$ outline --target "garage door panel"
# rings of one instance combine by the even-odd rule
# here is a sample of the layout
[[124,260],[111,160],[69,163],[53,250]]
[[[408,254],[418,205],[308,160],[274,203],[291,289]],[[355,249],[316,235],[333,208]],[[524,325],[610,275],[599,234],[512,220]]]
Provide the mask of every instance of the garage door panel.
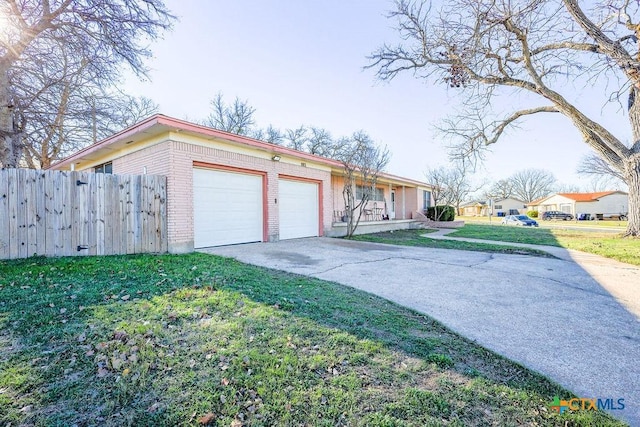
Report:
[[318,236],[319,232],[319,188],[318,184],[309,182],[279,179],[279,228],[280,240],[307,237]]
[[194,169],[194,244],[195,248],[221,245],[263,241],[263,195],[262,176],[232,172],[200,169]]

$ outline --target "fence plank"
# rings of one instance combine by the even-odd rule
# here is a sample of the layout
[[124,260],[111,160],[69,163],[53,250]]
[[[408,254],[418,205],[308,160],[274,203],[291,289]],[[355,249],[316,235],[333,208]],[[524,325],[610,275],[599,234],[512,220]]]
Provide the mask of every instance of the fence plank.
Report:
[[132,186],[131,197],[132,201],[131,210],[132,216],[131,214],[133,249],[133,253],[142,253],[142,226],[143,222],[142,217],[143,214],[142,209],[142,176],[132,176]]
[[104,255],[105,251],[105,227],[104,216],[105,208],[104,185],[104,178],[105,174],[99,173],[94,175],[95,181],[95,186],[92,192],[92,195],[95,199],[95,216],[94,220],[95,224],[94,229],[96,247],[95,248],[96,255]]
[[27,184],[25,187],[25,196],[26,214],[25,218],[26,232],[26,252],[27,256],[32,256],[37,255],[38,251],[37,237],[38,217],[38,171],[34,170],[26,170]]
[[28,189],[30,177],[29,178],[28,170],[22,169],[18,169],[17,182],[19,184],[17,190],[17,202],[18,204],[16,212],[18,231],[17,235],[18,241],[18,258],[26,258],[28,255],[28,235],[27,230],[28,226],[27,222],[28,210],[27,197],[28,199]]
[[45,175],[45,218],[46,216],[45,225],[45,253],[42,255],[54,256],[56,252],[56,224],[55,197],[56,173],[47,172]]
[[46,210],[47,196],[46,194],[47,172],[37,171],[35,180],[36,194],[36,214],[35,225],[36,223],[35,237],[36,241],[34,242],[35,254],[40,255],[46,255],[46,233],[47,219]]
[[77,240],[74,235],[73,221],[75,208],[73,195],[75,190],[75,181],[77,178],[77,172],[73,171],[68,172],[68,179],[62,182],[63,192],[64,208],[62,214],[63,253],[66,256],[75,256],[77,253],[76,248]]
[[128,202],[127,207],[127,253],[132,254],[136,252],[135,249],[136,245],[135,238],[136,237],[135,232],[136,223],[135,220],[135,200],[134,193],[136,185],[136,179],[132,176],[128,176],[129,182],[127,194],[127,198]]
[[118,189],[119,195],[119,199],[121,202],[120,222],[116,225],[119,227],[120,234],[119,239],[119,253],[124,254],[130,253],[128,250],[128,215],[130,202],[128,188],[130,182],[127,176],[119,176],[119,185]]
[[140,210],[140,229],[141,247],[143,252],[150,252],[149,235],[149,229],[148,231],[150,209],[149,202],[152,190],[149,186],[150,179],[146,174],[141,177]]
[[87,208],[87,227],[86,231],[87,235],[87,243],[88,249],[85,251],[87,255],[97,255],[97,237],[96,228],[97,224],[96,211],[97,202],[96,193],[97,174],[93,173],[88,173],[84,175],[87,183],[87,198],[86,202]]
[[120,253],[119,240],[119,233],[120,229],[118,225],[120,220],[120,204],[118,188],[119,180],[117,176],[105,175],[105,186],[106,190],[105,195],[105,205],[106,209],[105,214],[105,234],[108,233],[107,240],[109,244],[107,254],[111,255]]
[[77,177],[77,181],[75,189],[74,208],[73,228],[75,240],[74,245],[76,248],[77,255],[85,255],[89,253],[88,234],[89,212],[88,199],[89,187],[88,178],[86,173],[78,173]]
[[111,214],[107,217],[105,217],[105,221],[108,221],[111,229],[111,250],[108,254],[121,254],[120,242],[121,240],[120,225],[123,206],[123,202],[120,198],[119,187],[120,181],[119,176],[107,176],[104,178],[108,180],[109,195],[107,197],[106,203],[111,207]]
[[8,205],[9,211],[7,216],[9,219],[10,228],[9,233],[9,257],[14,259],[19,257],[18,248],[19,239],[18,236],[19,231],[18,218],[18,193],[18,171],[14,169],[8,171]]
[[8,185],[9,175],[8,170],[0,169],[0,259],[6,259],[10,258],[10,229]]
[[158,209],[156,214],[158,218],[159,232],[158,234],[161,244],[160,252],[168,252],[168,229],[167,206],[167,202],[166,198],[167,194],[167,180],[165,176],[159,177],[160,179],[158,195]]
[[80,243],[78,233],[80,229],[78,222],[80,221],[79,212],[79,207],[77,203],[80,187],[75,183],[81,179],[78,171],[69,172],[70,179],[65,184],[65,191],[69,208],[67,212],[65,212],[65,220],[67,229],[66,238],[69,240],[66,245],[66,255],[71,256],[75,256],[79,255],[79,251],[77,249]]
[[55,220],[55,240],[56,244],[55,253],[56,256],[63,256],[67,255],[69,242],[67,244],[65,231],[66,227],[66,217],[65,212],[69,212],[70,207],[68,203],[67,186],[66,184],[69,178],[68,172],[63,172],[62,174],[57,175],[55,184],[54,205],[56,209]]

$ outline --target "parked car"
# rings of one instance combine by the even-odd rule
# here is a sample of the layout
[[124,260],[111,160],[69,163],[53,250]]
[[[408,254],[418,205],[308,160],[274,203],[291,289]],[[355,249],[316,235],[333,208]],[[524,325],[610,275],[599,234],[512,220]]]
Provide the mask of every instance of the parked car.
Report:
[[543,213],[541,219],[544,220],[551,220],[555,219],[562,220],[571,220],[573,219],[573,215],[564,212],[558,211],[548,211]]
[[527,226],[538,227],[538,223],[534,220],[525,215],[509,215],[504,218],[500,223],[504,225]]

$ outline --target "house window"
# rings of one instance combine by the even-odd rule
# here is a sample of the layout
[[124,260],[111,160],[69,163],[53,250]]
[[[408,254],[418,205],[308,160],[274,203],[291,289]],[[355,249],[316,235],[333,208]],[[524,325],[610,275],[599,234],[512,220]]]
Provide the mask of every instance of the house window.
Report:
[[376,188],[372,192],[372,187],[366,186],[356,185],[356,200],[362,200],[364,194],[370,194],[369,201],[373,201],[380,202],[384,201],[384,190],[381,188]]
[[431,205],[431,192],[426,190],[424,190],[423,193],[423,209],[426,209],[430,207]]
[[503,209],[502,208],[502,205],[494,205],[494,209],[499,210]]
[[113,174],[112,167],[112,162],[108,162],[103,164],[95,166],[94,168],[94,172],[97,173]]

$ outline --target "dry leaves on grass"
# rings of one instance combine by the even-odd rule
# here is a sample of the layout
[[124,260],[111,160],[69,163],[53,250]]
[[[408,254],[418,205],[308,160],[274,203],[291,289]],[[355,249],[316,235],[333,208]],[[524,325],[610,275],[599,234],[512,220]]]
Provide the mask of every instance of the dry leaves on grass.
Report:
[[215,420],[216,416],[214,413],[208,413],[198,418],[198,423],[201,425],[208,425],[212,423]]

